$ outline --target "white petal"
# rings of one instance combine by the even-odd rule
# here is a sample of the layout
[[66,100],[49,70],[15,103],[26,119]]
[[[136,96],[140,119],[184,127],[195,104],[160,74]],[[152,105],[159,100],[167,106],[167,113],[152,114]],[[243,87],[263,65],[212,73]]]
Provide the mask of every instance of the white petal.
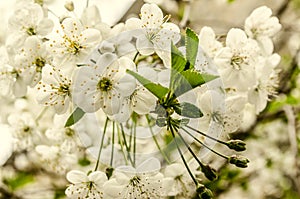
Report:
[[6,162],[11,155],[13,151],[13,140],[11,132],[11,128],[10,130],[9,126],[0,124],[0,166],[1,166],[6,163]]
[[141,20],[146,27],[147,28],[156,29],[154,28],[159,28],[159,27],[163,22],[163,14],[160,8],[155,4],[144,4],[141,9]]
[[77,170],[71,170],[71,171],[67,173],[66,177],[68,181],[74,184],[85,182],[89,182],[89,180],[87,176],[84,172]]
[[105,182],[107,181],[107,177],[106,174],[100,171],[96,171],[91,173],[90,173],[88,177],[89,181],[94,182],[96,184],[98,185],[96,186],[102,186],[104,183]]
[[37,28],[37,33],[43,36],[46,35],[51,32],[54,26],[54,24],[52,20],[45,18],[46,19],[42,19],[38,25]]
[[161,166],[160,161],[156,158],[155,158],[152,157],[148,159],[141,163],[137,168],[137,172],[139,173],[152,172],[156,172],[160,170]]
[[144,35],[141,35],[137,38],[136,45],[138,51],[143,55],[150,55],[154,53],[154,47],[153,45],[146,36],[146,35],[142,34]]

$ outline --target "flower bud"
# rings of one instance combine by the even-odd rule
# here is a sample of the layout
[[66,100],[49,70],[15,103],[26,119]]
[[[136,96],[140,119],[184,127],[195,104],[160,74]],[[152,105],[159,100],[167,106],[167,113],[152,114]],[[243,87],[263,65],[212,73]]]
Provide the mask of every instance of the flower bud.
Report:
[[243,151],[246,150],[246,143],[240,140],[231,140],[227,142],[227,144],[228,148],[232,149],[239,152],[239,151]]
[[237,165],[236,166],[241,168],[245,168],[249,165],[246,164],[250,162],[249,161],[247,158],[239,156],[234,155],[232,156],[228,159],[228,162],[231,164]]
[[112,176],[114,169],[115,168],[109,167],[108,168],[107,167],[105,172],[108,179]]
[[201,166],[200,164],[201,170],[204,174],[208,180],[212,181],[216,179],[217,179],[217,174],[216,170],[208,165],[206,165],[202,164]]
[[73,1],[66,1],[64,6],[67,10],[71,12],[74,11],[74,5]]
[[209,199],[213,198],[213,195],[210,189],[206,188],[204,185],[200,184],[197,186],[197,187],[196,191],[200,199]]

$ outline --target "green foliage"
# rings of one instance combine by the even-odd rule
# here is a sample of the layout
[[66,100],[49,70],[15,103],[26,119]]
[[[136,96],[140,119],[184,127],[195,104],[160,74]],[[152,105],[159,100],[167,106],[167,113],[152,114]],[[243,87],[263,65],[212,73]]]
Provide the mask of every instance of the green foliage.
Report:
[[13,191],[17,190],[17,189],[22,187],[28,184],[33,182],[34,181],[34,177],[33,174],[25,172],[19,172],[15,177],[7,179],[4,179],[3,182],[5,184]]
[[159,84],[156,84],[147,79],[136,73],[130,70],[127,70],[126,72],[134,77],[148,90],[153,94],[159,99],[161,99],[167,94],[168,90],[168,89]]
[[194,31],[189,28],[187,28],[186,31],[185,41],[186,51],[186,58],[189,64],[185,66],[188,67],[185,69],[193,69],[195,64],[196,59],[198,51],[199,39],[197,35]]
[[203,116],[203,114],[200,109],[196,106],[190,103],[184,102],[182,104],[181,102],[179,106],[175,106],[174,109],[176,113],[182,116],[190,118],[199,118]]
[[74,112],[70,115],[66,123],[65,122],[65,127],[67,127],[71,126],[77,122],[83,117],[85,113],[81,108],[77,107]]
[[184,71],[177,75],[176,80],[174,83],[174,88],[170,88],[174,93],[177,97],[203,84],[216,78],[218,77],[216,76],[215,76],[207,74],[202,74],[192,69]]

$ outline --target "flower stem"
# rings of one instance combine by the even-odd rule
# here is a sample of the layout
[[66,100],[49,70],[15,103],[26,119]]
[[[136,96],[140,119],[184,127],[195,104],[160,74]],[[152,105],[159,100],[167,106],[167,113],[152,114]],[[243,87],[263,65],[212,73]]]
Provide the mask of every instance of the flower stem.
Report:
[[190,126],[186,125],[186,127],[204,136],[210,139],[222,144],[227,145],[227,143],[221,140],[219,140],[215,138],[200,131]]
[[128,165],[128,159],[124,151],[124,146],[125,144],[122,137],[120,128],[118,128],[118,142],[120,146],[122,153],[124,157],[125,162],[126,160],[126,165]]
[[111,153],[110,166],[114,165],[113,164],[114,149],[115,135],[115,122],[113,122],[113,126],[112,137],[112,144]]
[[198,182],[192,173],[183,155],[178,143],[177,142],[175,134],[173,128],[172,124],[171,124],[169,120],[168,124],[169,122],[168,126],[171,132],[172,136],[174,140],[178,151],[185,166],[189,174],[196,186],[198,185]]
[[166,154],[161,148],[155,136],[152,128],[150,124],[150,119],[148,115],[146,117],[148,125],[149,126],[152,137],[158,149],[163,157],[167,162],[169,165],[170,161]]
[[126,140],[125,133],[123,127],[123,126],[121,123],[120,125],[123,139],[123,144],[124,142],[127,153],[127,156],[129,159],[133,167],[133,163],[130,153],[130,145],[129,147]]
[[196,160],[200,166],[203,166],[203,163],[201,162],[193,151],[187,143],[179,132],[178,133],[178,134],[182,141],[188,149],[189,151]]
[[99,165],[101,153],[103,146],[105,134],[106,134],[107,126],[109,119],[107,116],[105,123],[103,132],[100,145],[96,164],[94,171],[97,171]]
[[227,160],[229,159],[228,157],[214,150],[205,144],[189,132],[184,128],[181,127],[182,131],[183,130],[194,139],[203,146],[214,153],[220,156],[221,157],[222,157]]
[[134,131],[133,145],[133,161],[135,167],[136,161],[136,122],[134,122],[134,126],[133,133]]

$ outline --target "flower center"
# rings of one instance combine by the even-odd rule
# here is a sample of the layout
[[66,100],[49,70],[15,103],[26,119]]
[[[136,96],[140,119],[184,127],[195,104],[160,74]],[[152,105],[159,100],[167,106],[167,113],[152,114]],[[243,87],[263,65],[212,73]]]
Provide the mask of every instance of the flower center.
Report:
[[102,91],[106,92],[111,90],[113,85],[112,84],[111,80],[105,77],[103,77],[98,83],[97,87]]
[[212,120],[217,123],[222,124],[223,119],[222,118],[221,114],[218,112],[213,112],[211,116]]
[[244,58],[238,55],[234,55],[231,59],[231,64],[236,70],[240,70],[241,68],[241,64],[245,63],[244,62]]
[[65,131],[65,135],[69,136],[67,137],[71,137],[75,134],[74,130],[73,130],[70,128],[66,128]]
[[140,180],[141,180],[139,176],[135,176],[131,179],[130,180],[130,184],[134,187],[138,186],[140,182]]
[[40,57],[38,59],[37,57],[34,63],[36,66],[36,72],[41,72],[43,67],[44,67],[46,63],[45,59],[44,59]]
[[36,31],[33,27],[29,27],[26,31],[27,34],[31,36],[36,35]]
[[69,89],[69,85],[65,84],[60,84],[60,87],[57,89],[58,95],[69,95],[70,93]]

